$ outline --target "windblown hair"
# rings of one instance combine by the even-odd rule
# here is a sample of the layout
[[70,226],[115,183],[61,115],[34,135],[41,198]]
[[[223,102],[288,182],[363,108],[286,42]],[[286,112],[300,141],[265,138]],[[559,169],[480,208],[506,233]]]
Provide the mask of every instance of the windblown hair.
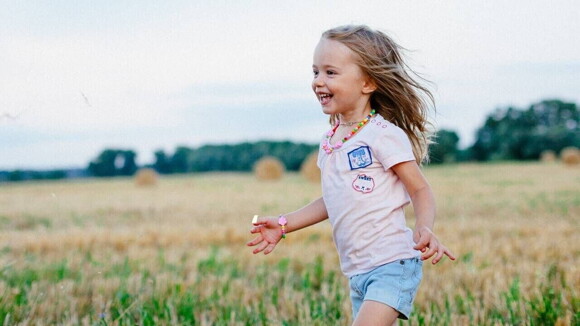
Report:
[[[357,54],[359,67],[375,82],[377,89],[370,95],[371,107],[385,119],[404,130],[411,142],[415,158],[418,164],[428,160],[428,147],[431,142],[431,124],[427,118],[430,102],[435,108],[435,102],[432,93],[415,79],[411,75],[423,81],[428,82],[411,69],[405,62],[401,54],[404,49],[383,32],[373,30],[364,25],[349,25],[333,28],[321,34],[323,38],[340,42]],[[335,123],[339,116],[333,114],[330,118],[331,125]]]

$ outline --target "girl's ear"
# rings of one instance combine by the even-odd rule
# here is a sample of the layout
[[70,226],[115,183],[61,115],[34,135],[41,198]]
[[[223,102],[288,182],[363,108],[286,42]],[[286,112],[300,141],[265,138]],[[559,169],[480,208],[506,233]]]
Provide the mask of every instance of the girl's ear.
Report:
[[375,81],[371,78],[367,76],[363,84],[363,90],[362,88],[363,94],[369,94],[375,91],[377,88]]

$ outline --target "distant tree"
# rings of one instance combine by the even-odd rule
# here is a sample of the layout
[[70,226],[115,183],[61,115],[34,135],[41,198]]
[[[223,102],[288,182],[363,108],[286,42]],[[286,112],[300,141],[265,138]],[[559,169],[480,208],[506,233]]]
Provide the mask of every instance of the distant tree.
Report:
[[11,171],[8,175],[8,181],[14,181],[12,182],[25,180],[25,176],[23,171],[19,170],[13,170],[15,171]]
[[46,171],[27,171],[27,178],[35,180],[53,180],[62,179],[66,178],[66,172],[63,170],[48,170]]
[[67,174],[65,170],[50,170],[45,173],[44,178],[49,180],[53,180],[64,179],[67,177]]
[[473,161],[474,159],[474,157],[471,146],[467,148],[463,149],[459,149],[456,154],[456,161],[458,162],[462,162]]
[[0,171],[0,181],[6,181],[15,182],[33,180],[52,180],[63,179],[67,177],[67,174],[65,170],[15,170],[11,171]]
[[[254,143],[226,144],[218,145],[205,145],[195,149],[184,146],[177,147],[171,156],[160,150],[155,151],[155,162],[151,165],[160,173],[178,173],[220,171],[251,171],[255,163],[264,156],[271,156],[281,159],[287,170],[297,171],[306,157],[319,147],[318,145],[298,143],[287,141],[278,142],[268,141],[261,141]],[[138,169],[135,160],[136,156],[135,152],[129,150],[105,149],[88,166],[89,173],[94,176],[105,176],[132,175]]]
[[434,164],[438,164],[456,161],[458,149],[459,137],[455,131],[442,129],[437,132],[434,140],[434,144],[430,145],[429,150],[430,163]]
[[171,168],[173,172],[180,173],[190,172],[190,158],[192,150],[187,147],[181,146],[176,149],[174,154],[171,159]]
[[153,164],[153,168],[159,173],[163,174],[167,174],[172,172],[172,167],[170,157],[162,150],[158,150],[154,152],[155,158],[155,163]]
[[470,149],[474,159],[481,161],[506,159],[523,160],[538,159],[542,151],[549,150],[559,153],[564,147],[571,146],[580,147],[580,115],[576,103],[568,103],[558,100],[547,100],[531,105],[526,111],[515,108],[499,109],[492,114],[488,116],[483,126],[476,132],[476,141]]
[[317,145],[295,143],[288,141],[277,142],[267,141],[261,141],[256,143],[244,143],[232,145],[206,145],[194,150],[190,150],[189,155],[190,170],[195,172],[212,171],[251,171],[255,163],[264,156],[271,156],[277,158],[282,161],[288,171],[298,171],[305,157],[317,148]]
[[88,170],[92,176],[103,177],[121,176],[119,175],[128,176],[134,174],[137,169],[137,166],[135,161],[136,157],[136,153],[131,150],[106,149],[101,152],[97,158],[89,163]]
[[137,154],[134,151],[130,150],[126,150],[124,151],[120,151],[117,156],[118,157],[122,157],[123,164],[117,169],[118,171],[118,175],[129,176],[133,175],[137,170],[138,168],[136,162],[136,158]]
[[106,149],[100,153],[97,158],[89,163],[88,169],[91,174],[95,176],[102,177],[108,177],[116,175],[116,170],[115,161],[117,157],[118,150]]

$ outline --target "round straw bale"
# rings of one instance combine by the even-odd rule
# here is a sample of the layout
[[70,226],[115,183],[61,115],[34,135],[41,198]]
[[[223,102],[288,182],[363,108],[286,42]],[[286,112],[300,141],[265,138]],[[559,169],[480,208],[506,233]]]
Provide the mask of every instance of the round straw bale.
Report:
[[260,180],[276,180],[281,179],[284,173],[285,168],[282,162],[278,159],[274,157],[264,157],[258,161],[254,166],[254,170],[256,177]]
[[555,162],[557,157],[556,156],[555,152],[551,150],[544,150],[546,151],[542,151],[540,155],[540,161],[546,163],[550,163]]
[[158,180],[158,176],[157,172],[153,169],[149,168],[142,168],[137,171],[137,172],[134,177],[136,186],[144,187],[156,185]]
[[317,151],[308,155],[303,162],[300,169],[301,175],[309,181],[316,183],[320,183],[321,179],[321,172],[317,165],[318,151]]
[[576,165],[580,164],[580,151],[578,148],[574,147],[566,147],[561,151],[560,156],[563,163],[567,165]]

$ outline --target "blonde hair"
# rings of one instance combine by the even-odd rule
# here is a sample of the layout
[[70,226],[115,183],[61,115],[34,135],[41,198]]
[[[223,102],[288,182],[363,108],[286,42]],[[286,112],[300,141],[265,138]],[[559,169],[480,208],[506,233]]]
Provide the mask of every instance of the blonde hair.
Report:
[[[432,93],[413,78],[411,74],[424,81],[428,82],[411,69],[404,61],[401,52],[406,50],[381,31],[375,31],[364,25],[348,25],[334,28],[323,33],[322,37],[329,40],[339,41],[358,55],[358,63],[361,68],[374,82],[377,88],[371,95],[371,107],[385,119],[402,129],[408,136],[412,145],[415,158],[418,164],[428,160],[428,147],[431,142],[432,135],[428,127],[432,125],[427,119],[429,108],[429,102],[435,106],[435,102]],[[331,124],[335,123],[338,117],[337,115],[331,115],[330,120]]]

